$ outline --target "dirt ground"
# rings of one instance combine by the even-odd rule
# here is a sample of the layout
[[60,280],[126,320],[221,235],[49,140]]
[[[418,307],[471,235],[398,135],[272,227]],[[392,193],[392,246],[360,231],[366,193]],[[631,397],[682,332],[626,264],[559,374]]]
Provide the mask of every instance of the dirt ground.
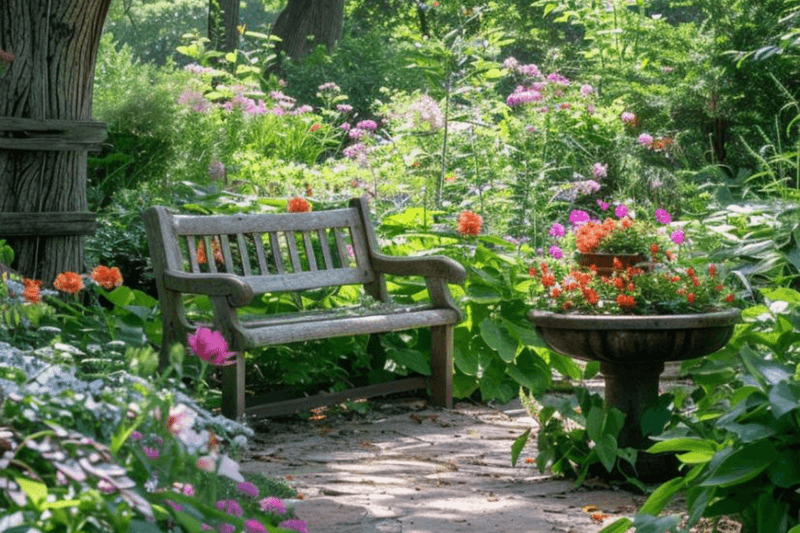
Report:
[[[479,405],[463,402],[448,410],[429,406],[424,397],[399,397],[372,400],[366,413],[325,410],[308,420],[297,417],[272,418],[256,426],[257,432],[242,463],[243,472],[260,472],[285,479],[302,495],[294,504],[298,517],[308,522],[311,533],[448,533],[452,532],[595,533],[620,516],[631,517],[647,497],[593,478],[576,488],[573,481],[540,474],[534,465],[524,460],[534,455],[535,445],[531,438],[516,467],[511,467],[511,444],[524,430],[536,425],[517,401],[503,406]],[[738,533],[736,523],[718,525],[720,533]],[[682,510],[680,499],[671,506],[676,513]],[[694,531],[712,532],[711,526],[704,525]]]

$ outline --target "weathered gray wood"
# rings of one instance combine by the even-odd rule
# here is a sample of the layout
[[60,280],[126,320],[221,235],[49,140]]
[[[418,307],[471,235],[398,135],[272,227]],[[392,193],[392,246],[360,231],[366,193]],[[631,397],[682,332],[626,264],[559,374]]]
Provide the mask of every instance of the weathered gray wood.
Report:
[[[99,151],[107,137],[107,127],[105,123],[89,121],[49,120],[30,118],[8,117],[0,117],[0,149],[17,150],[52,151]],[[13,132],[13,136],[4,136],[4,132]]]
[[[144,217],[151,248],[165,327],[165,342],[162,348],[162,361],[169,342],[183,341],[194,326],[189,324],[182,306],[181,294],[204,294],[210,298],[214,314],[214,327],[223,333],[232,349],[239,352],[256,347],[335,337],[380,333],[425,327],[431,327],[431,390],[436,404],[452,406],[452,359],[453,327],[460,319],[459,312],[451,297],[447,283],[462,283],[466,274],[462,266],[450,259],[441,257],[397,258],[380,254],[365,199],[355,199],[350,208],[323,212],[286,214],[211,216],[174,215],[164,208],[154,207],[147,210]],[[268,315],[253,317],[238,313],[236,309],[248,305],[256,295],[280,292],[292,292],[343,285],[361,285],[380,301],[374,305],[360,305],[355,308]],[[247,407],[244,395],[245,382],[244,361],[240,354],[235,365],[223,371],[223,413],[233,418],[256,414],[260,416],[325,404],[350,395],[383,394],[401,385],[386,384],[321,398],[290,402],[272,407]],[[383,273],[422,276],[429,291],[430,303],[411,306],[391,304]],[[252,235],[260,274],[253,273],[247,249]],[[208,264],[206,269],[197,263],[195,239],[203,243]],[[178,242],[186,238],[189,273],[185,269]],[[224,267],[218,268],[214,255],[215,241],[222,251]],[[423,377],[410,381],[417,389],[428,383]],[[315,245],[319,245],[323,265],[317,259]],[[262,239],[269,235],[269,256]]]
[[15,212],[9,213],[0,213],[0,237],[60,236],[75,235],[92,235],[96,230],[96,214],[89,212]]

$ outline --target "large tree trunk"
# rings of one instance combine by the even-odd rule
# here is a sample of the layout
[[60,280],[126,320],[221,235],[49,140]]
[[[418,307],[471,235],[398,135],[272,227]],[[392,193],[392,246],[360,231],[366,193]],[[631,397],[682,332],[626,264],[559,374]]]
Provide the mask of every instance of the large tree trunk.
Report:
[[287,5],[279,15],[272,29],[272,34],[281,38],[281,42],[277,45],[277,49],[293,59],[299,59],[312,51],[317,45],[322,44],[326,46],[328,51],[332,51],[335,43],[342,37],[344,0],[289,0]]
[[[80,272],[84,271],[83,234],[87,234],[86,147],[81,148],[80,130],[90,129],[94,67],[101,31],[111,0],[1,0],[0,5],[0,48],[14,55],[14,59],[0,78],[0,169],[0,216],[6,216],[5,223],[0,218],[0,238],[5,238],[15,250],[17,256],[13,266],[25,276],[41,279],[49,285],[58,273],[69,270]],[[29,222],[28,226],[10,223],[12,218]],[[37,133],[31,141],[29,129],[45,129]],[[44,224],[53,230],[31,230]]]
[[239,21],[239,8],[240,0],[209,0],[208,35],[211,45],[215,50],[226,51],[235,51],[238,47],[239,34],[237,28]]

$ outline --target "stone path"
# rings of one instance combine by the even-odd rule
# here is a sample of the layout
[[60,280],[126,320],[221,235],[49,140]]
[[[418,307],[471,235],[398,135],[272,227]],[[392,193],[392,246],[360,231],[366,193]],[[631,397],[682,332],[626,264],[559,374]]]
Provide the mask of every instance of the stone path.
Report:
[[[510,461],[511,442],[534,423],[518,402],[496,408],[459,402],[452,411],[429,407],[424,399],[376,400],[367,414],[328,414],[313,422],[296,418],[272,419],[259,428],[250,451],[242,462],[242,470],[286,478],[304,497],[296,505],[298,517],[308,521],[311,533],[410,533],[495,532],[533,533],[546,532],[595,533],[619,516],[630,516],[645,497],[592,480],[577,490],[570,481],[539,474],[534,464],[525,463],[525,458],[534,455],[535,442],[523,451],[519,464],[512,468]],[[600,523],[592,519],[592,512],[610,515]],[[583,508],[594,505],[590,513]]]

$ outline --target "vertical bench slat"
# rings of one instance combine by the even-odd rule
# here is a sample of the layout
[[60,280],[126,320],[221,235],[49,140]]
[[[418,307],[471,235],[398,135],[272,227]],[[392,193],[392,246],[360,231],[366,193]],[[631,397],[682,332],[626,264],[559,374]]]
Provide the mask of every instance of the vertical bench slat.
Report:
[[324,262],[324,270],[332,270],[334,267],[327,237],[326,231],[323,227],[317,230],[317,231]]
[[333,228],[333,232],[337,251],[341,268],[347,268],[349,264],[348,253],[344,241],[343,232],[342,228]]
[[223,257],[223,261],[225,268],[228,273],[235,273],[232,257],[232,252],[228,235],[223,233],[220,237],[220,245]]
[[204,243],[204,247],[206,258],[206,263],[211,273],[218,273],[216,265],[216,259],[213,246],[213,238],[205,234],[202,238]]
[[239,250],[239,254],[242,263],[243,275],[248,276],[252,275],[249,255],[247,251],[247,243],[245,237],[245,235],[241,233],[237,233],[236,237]]
[[259,267],[261,275],[269,275],[269,272],[267,266],[261,233],[253,233],[255,248]]
[[285,273],[282,256],[280,248],[280,244],[278,234],[276,231],[269,231],[271,249],[277,273],[281,274]]
[[291,230],[285,232],[285,235],[289,253],[290,259],[292,266],[294,272],[301,272],[302,268],[296,242],[295,231]]
[[318,271],[316,259],[313,246],[310,235],[310,232],[306,231],[302,232],[304,246],[307,259],[308,259],[308,266],[310,271]]
[[190,266],[190,271],[193,273],[199,273],[200,269],[197,260],[197,249],[195,243],[195,236],[185,236],[187,247],[188,259]]
[[363,271],[371,269],[370,262],[367,252],[367,245],[363,238],[363,229],[361,224],[357,223],[350,227],[350,234],[352,245],[354,251],[357,267]]

